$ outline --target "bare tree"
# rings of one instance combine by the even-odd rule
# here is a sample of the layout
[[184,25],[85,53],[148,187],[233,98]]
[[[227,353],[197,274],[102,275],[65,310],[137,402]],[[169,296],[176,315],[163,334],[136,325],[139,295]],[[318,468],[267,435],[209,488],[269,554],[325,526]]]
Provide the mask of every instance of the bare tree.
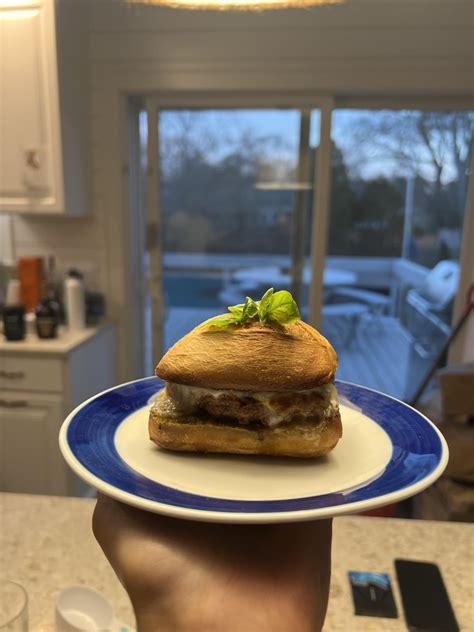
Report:
[[[278,156],[289,152],[288,141],[284,135],[268,135],[247,125],[231,112],[207,111],[168,111],[160,114],[160,161],[162,173],[161,196],[164,221],[164,247],[173,250],[195,250],[215,252],[258,252],[266,249],[285,250],[285,227],[277,225],[264,227],[261,195],[255,186],[262,166],[278,163]],[[280,193],[280,199],[284,197],[284,193]]]
[[439,187],[451,181],[458,180],[460,192],[465,191],[474,127],[474,112],[449,112],[395,111],[386,110],[381,112],[364,111],[346,123],[347,127],[346,141],[343,146],[346,160],[357,176],[368,161],[380,160],[399,175],[417,175],[433,182]]

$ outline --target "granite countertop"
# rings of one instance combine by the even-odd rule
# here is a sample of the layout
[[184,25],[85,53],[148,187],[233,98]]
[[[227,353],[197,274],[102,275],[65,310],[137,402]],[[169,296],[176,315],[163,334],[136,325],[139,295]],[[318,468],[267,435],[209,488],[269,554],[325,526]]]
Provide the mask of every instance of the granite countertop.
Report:
[[[359,517],[341,517],[334,520],[333,568],[329,607],[324,632],[379,632],[395,630],[406,630],[393,563],[395,557],[435,562],[439,565],[461,630],[474,630],[473,604],[474,600],[474,526],[469,524]],[[86,584],[102,592],[113,604],[118,618],[129,624],[133,624],[133,613],[127,596],[104,557],[91,532],[91,517],[94,505],[94,500],[10,494],[0,494],[0,573],[23,584],[29,595],[30,632],[53,632],[54,598],[59,591],[70,585]],[[349,570],[388,572],[394,587],[399,616],[397,620],[354,616],[347,574]]]
[[1,334],[0,339],[0,353],[17,354],[21,353],[36,354],[55,354],[59,355],[68,353],[73,349],[84,343],[104,329],[111,326],[108,322],[95,327],[88,327],[82,330],[73,331],[69,331],[67,327],[60,327],[58,333],[58,337],[53,339],[41,339],[37,336],[33,334],[27,335],[23,340],[17,341],[8,341]]

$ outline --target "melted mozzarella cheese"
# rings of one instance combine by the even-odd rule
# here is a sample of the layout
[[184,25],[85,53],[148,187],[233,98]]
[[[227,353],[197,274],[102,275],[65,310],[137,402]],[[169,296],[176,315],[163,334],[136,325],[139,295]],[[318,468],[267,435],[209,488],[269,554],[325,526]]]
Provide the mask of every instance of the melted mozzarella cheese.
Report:
[[191,412],[197,408],[200,401],[204,396],[210,396],[214,398],[218,398],[223,395],[229,395],[241,399],[252,398],[260,402],[266,409],[266,414],[264,423],[270,427],[275,427],[284,421],[287,416],[287,412],[279,410],[272,405],[271,400],[285,394],[298,393],[310,395],[314,393],[318,393],[324,402],[324,408],[329,412],[333,410],[338,404],[337,390],[333,384],[328,384],[311,389],[296,391],[289,391],[289,393],[268,391],[261,392],[218,389],[211,389],[207,388],[186,386],[173,383],[173,395],[179,403],[179,407],[184,411]]

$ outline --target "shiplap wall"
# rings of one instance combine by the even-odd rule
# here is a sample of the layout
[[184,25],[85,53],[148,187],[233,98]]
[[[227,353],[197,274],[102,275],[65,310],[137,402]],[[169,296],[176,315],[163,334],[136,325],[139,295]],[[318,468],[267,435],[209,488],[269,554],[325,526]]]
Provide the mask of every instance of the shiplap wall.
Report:
[[142,6],[130,6],[123,2],[104,0],[75,0],[83,3],[87,35],[87,56],[84,60],[88,67],[92,137],[90,158],[93,180],[91,217],[83,219],[15,218],[15,247],[17,255],[54,253],[62,266],[74,265],[85,268],[95,287],[106,292],[110,313],[121,329],[120,372],[123,379],[133,376],[129,360],[132,350],[132,323],[124,308],[130,301],[131,278],[128,269],[128,218],[122,209],[125,130],[116,102],[119,94],[127,93],[244,90],[290,94],[295,91],[341,96],[445,96],[463,103],[474,89],[474,3],[470,0],[349,0],[343,4],[298,11],[276,11],[261,13],[194,12]]
[[153,73],[152,67],[159,67],[163,85],[176,86],[176,76],[182,74],[189,88],[215,86],[234,88],[237,73],[244,87],[265,87],[274,79],[272,86],[283,89],[301,88],[340,94],[466,94],[473,90],[474,3],[470,0],[349,0],[344,4],[314,7],[306,10],[276,11],[257,13],[198,12],[180,11],[99,0],[93,5],[90,36],[90,52],[98,74],[110,64],[126,73],[131,66]]

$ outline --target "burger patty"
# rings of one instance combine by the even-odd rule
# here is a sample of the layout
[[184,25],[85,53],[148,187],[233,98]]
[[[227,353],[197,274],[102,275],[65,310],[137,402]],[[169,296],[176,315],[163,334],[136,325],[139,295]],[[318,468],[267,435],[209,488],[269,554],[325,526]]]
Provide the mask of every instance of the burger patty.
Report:
[[330,384],[322,387],[305,391],[262,393],[238,391],[223,391],[184,386],[167,382],[167,394],[182,412],[201,411],[217,418],[221,417],[232,419],[243,425],[258,422],[270,427],[286,422],[313,417],[316,421],[332,413],[337,406],[334,386]]

